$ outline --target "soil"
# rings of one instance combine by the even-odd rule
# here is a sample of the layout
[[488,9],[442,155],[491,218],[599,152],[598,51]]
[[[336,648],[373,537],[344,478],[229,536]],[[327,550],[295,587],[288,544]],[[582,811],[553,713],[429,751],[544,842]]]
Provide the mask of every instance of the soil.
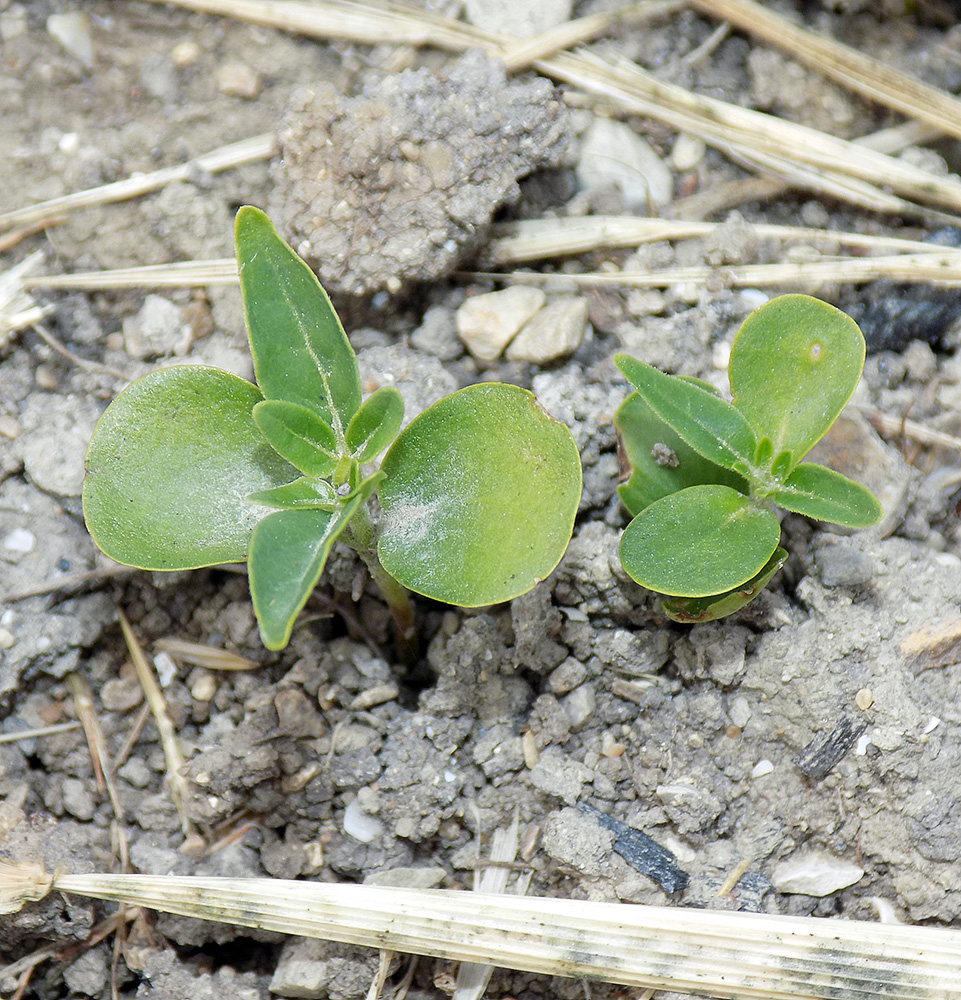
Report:
[[[887,511],[880,528],[848,535],[789,515],[783,522],[788,564],[758,601],[719,623],[675,627],[620,568],[614,411],[627,392],[609,357],[624,349],[667,369],[724,384],[723,358],[739,323],[764,295],[715,287],[587,294],[591,326],[573,354],[542,366],[519,360],[477,363],[454,334],[456,309],[470,296],[494,288],[453,274],[487,245],[490,220],[624,210],[622,188],[578,189],[579,145],[594,116],[533,73],[512,80],[488,57],[312,41],[238,22],[137,2],[0,2],[1,210],[173,164],[257,133],[277,133],[286,156],[177,183],[144,198],[84,211],[6,251],[6,267],[41,249],[49,273],[230,256],[232,211],[246,202],[270,209],[291,241],[320,269],[360,354],[365,386],[398,382],[411,414],[458,385],[489,378],[526,384],[573,432],[584,461],[585,489],[572,546],[551,579],[509,605],[471,611],[418,602],[425,655],[413,671],[394,661],[386,610],[352,554],[338,550],[286,651],[270,654],[260,645],[243,574],[224,569],[171,574],[113,571],[85,532],[80,507],[84,449],[96,419],[123,382],[168,361],[202,361],[250,375],[237,288],[37,294],[53,310],[44,323],[82,364],[56,353],[33,329],[0,338],[0,592],[16,597],[0,604],[0,715],[4,734],[76,718],[71,676],[87,682],[116,772],[117,805],[97,785],[82,730],[0,744],[0,854],[42,858],[49,868],[286,877],[470,888],[478,846],[519,814],[533,894],[854,918],[961,924],[960,556],[953,456],[885,444],[855,410],[824,449],[829,461],[875,488]],[[0,921],[0,965],[52,943],[60,960],[38,967],[22,997],[111,997],[362,997],[376,971],[375,953],[162,915],[135,921],[117,962],[112,941],[86,940],[108,908],[80,899],[53,898]],[[695,62],[685,60],[717,27],[691,12],[599,43],[689,87],[849,136],[887,125],[888,117],[775,52],[731,32]],[[908,296],[887,286],[821,290],[863,318],[872,306],[885,315],[855,401],[958,432],[958,299],[910,293],[940,317],[925,340],[890,337],[890,303]],[[897,219],[868,216],[800,194],[742,206],[712,238],[594,257],[630,267],[772,259],[752,223],[781,222],[926,237]],[[186,853],[154,721],[141,719],[141,698],[116,621],[122,608],[145,647],[171,635],[250,658],[257,669],[230,673],[177,662],[163,674],[164,694],[187,764],[188,812],[207,849]],[[804,5],[810,23],[949,90],[961,82],[944,27],[867,4]],[[679,196],[742,174],[711,150],[680,170],[670,130],[640,119],[631,123],[647,140]],[[576,997],[583,983],[496,971],[489,995]],[[64,48],[47,28],[47,17],[82,7],[89,16],[93,65]],[[820,876],[840,860],[861,874],[816,895],[787,881],[787,862]],[[449,990],[450,969],[423,960],[410,992],[425,999]],[[633,829],[665,848],[668,872],[648,871],[627,846]],[[923,152],[947,170],[957,166],[956,142]],[[0,994],[16,989],[20,974],[0,970]],[[745,872],[731,892],[717,893],[739,864]],[[611,996],[616,988],[591,983],[591,996]]]

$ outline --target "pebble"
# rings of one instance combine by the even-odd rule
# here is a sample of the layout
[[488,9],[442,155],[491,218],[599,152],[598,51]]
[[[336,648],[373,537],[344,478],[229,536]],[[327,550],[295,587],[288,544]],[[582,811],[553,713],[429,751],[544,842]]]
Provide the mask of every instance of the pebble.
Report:
[[570,727],[574,732],[583,727],[593,716],[596,709],[596,697],[593,687],[589,684],[582,684],[562,699],[561,703],[570,721]]
[[116,712],[127,712],[141,703],[143,696],[143,690],[136,676],[132,674],[121,678],[112,678],[103,684],[100,691],[100,700],[106,710]]
[[9,649],[15,644],[15,636],[8,630],[4,628],[0,628],[0,650]]
[[229,62],[221,65],[216,72],[215,77],[218,90],[223,94],[249,100],[256,98],[260,92],[262,83],[261,75],[245,63]]
[[376,685],[360,693],[349,705],[349,711],[365,711],[376,706],[393,701],[398,696],[399,688],[397,684],[391,681]]
[[370,843],[383,833],[384,825],[380,819],[364,811],[361,801],[358,796],[345,808],[343,823],[343,829],[346,834],[361,843]]
[[36,543],[36,537],[31,531],[24,529],[15,529],[3,537],[3,548],[9,551],[24,554],[31,552],[34,548]]
[[317,738],[323,733],[322,720],[312,700],[300,689],[284,689],[275,694],[274,703],[278,718],[278,725],[281,730],[293,737]]
[[874,698],[873,693],[870,688],[863,688],[858,690],[855,696],[855,704],[860,711],[865,711],[871,708],[874,702]]
[[94,60],[94,53],[89,16],[84,11],[70,11],[62,13],[52,14],[47,18],[46,26],[48,33],[62,45],[64,49],[76,58],[87,68],[92,68]]
[[867,585],[874,577],[878,569],[877,562],[870,556],[845,544],[836,544],[820,548],[815,555],[815,564],[818,570],[822,584],[827,587],[845,586],[856,587]]
[[186,40],[177,44],[171,49],[170,54],[171,61],[176,68],[181,69],[188,67],[197,61],[202,53],[200,47],[194,40]]
[[218,689],[217,681],[214,675],[207,671],[203,671],[192,682],[190,688],[191,697],[196,701],[200,703],[207,703],[212,700]]
[[471,24],[486,31],[503,34],[513,39],[529,37],[564,23],[570,19],[573,4],[572,0],[513,0],[509,3],[499,0],[466,0],[466,17]]
[[84,782],[77,778],[66,778],[63,783],[63,803],[65,810],[78,819],[84,821],[88,821],[93,817],[95,810],[95,803]]
[[399,867],[371,873],[364,877],[364,884],[368,885],[389,886],[420,889],[430,889],[441,885],[447,876],[446,870],[439,866],[425,867]]
[[777,863],[771,875],[771,882],[778,892],[819,897],[826,896],[857,883],[864,876],[864,870],[856,865],[820,851],[814,851],[798,855]]
[[138,757],[131,757],[117,772],[119,776],[134,788],[146,788],[152,780],[152,773],[144,761]]
[[680,133],[675,141],[671,151],[669,160],[673,169],[679,172],[690,171],[700,163],[706,151],[706,144],[700,139],[687,133]]
[[774,770],[774,766],[772,762],[766,758],[759,761],[752,770],[752,777],[757,778],[772,773]]
[[457,338],[456,324],[453,310],[443,306],[433,306],[425,312],[421,324],[411,335],[411,344],[416,349],[433,355],[442,361],[453,361],[462,354],[463,347]]
[[752,716],[752,711],[749,701],[743,696],[738,696],[733,699],[729,709],[729,716],[732,723],[739,728],[743,730]]
[[588,675],[588,670],[585,664],[573,657],[568,657],[552,672],[548,680],[548,688],[551,693],[557,695],[565,695],[584,682]]
[[132,357],[142,360],[152,357],[185,354],[191,346],[191,333],[189,325],[183,322],[181,308],[161,295],[148,295],[138,313],[123,320],[123,335],[125,351]]
[[627,207],[631,211],[646,212],[669,205],[673,196],[673,174],[647,142],[625,123],[599,117],[592,124],[583,137],[575,174],[581,189],[588,190],[615,185],[621,190]]
[[456,315],[456,326],[458,335],[474,357],[483,362],[493,362],[527,322],[545,305],[546,297],[541,289],[517,285],[503,290],[481,294],[468,298],[458,309]]
[[507,348],[507,359],[542,364],[570,355],[580,346],[585,334],[588,317],[588,302],[580,296],[562,296],[552,301],[539,311],[527,322]]
[[0,416],[0,435],[12,440],[16,439],[20,434],[22,430],[21,424],[14,415],[4,414]]

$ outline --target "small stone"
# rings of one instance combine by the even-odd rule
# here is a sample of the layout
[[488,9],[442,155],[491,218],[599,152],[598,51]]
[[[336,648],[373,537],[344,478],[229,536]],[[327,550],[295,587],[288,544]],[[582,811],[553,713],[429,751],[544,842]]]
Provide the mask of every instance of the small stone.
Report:
[[670,154],[670,163],[673,169],[679,172],[690,171],[700,163],[706,151],[706,144],[700,139],[687,133],[680,133],[675,141]]
[[112,678],[104,683],[100,690],[100,700],[106,710],[116,712],[126,712],[139,705],[143,698],[143,690],[136,676],[132,674],[126,677]]
[[233,96],[248,100],[256,98],[260,92],[262,80],[260,74],[246,64],[237,62],[229,62],[222,65],[217,69],[215,78],[218,90],[228,96]]
[[35,374],[35,382],[39,388],[48,391],[56,391],[59,387],[59,381],[53,368],[48,365],[42,364],[37,367]]
[[855,696],[855,704],[860,711],[865,711],[871,708],[874,702],[873,692],[868,688],[863,688],[858,690]]
[[771,875],[771,882],[778,892],[823,897],[855,884],[864,876],[864,870],[858,866],[823,852],[813,851],[800,855],[796,855],[776,865]]
[[588,675],[587,666],[574,657],[568,657],[552,672],[548,680],[548,688],[551,693],[557,695],[565,695],[584,682]]
[[323,732],[322,720],[311,699],[300,689],[286,689],[278,692],[273,700],[278,718],[278,725],[281,730],[294,737],[318,738]]
[[458,309],[456,315],[457,333],[474,357],[483,362],[494,362],[527,321],[545,304],[546,296],[540,289],[517,285],[500,291],[476,295],[466,300]]
[[376,706],[393,701],[398,696],[399,690],[398,685],[392,681],[376,685],[364,691],[353,700],[349,707],[349,711],[365,711]]
[[506,355],[508,359],[543,364],[572,354],[580,345],[585,333],[588,317],[588,302],[580,296],[562,296],[549,303],[527,322],[507,348]]
[[836,544],[820,548],[815,555],[815,564],[819,572],[822,584],[827,587],[849,586],[854,587],[866,586],[877,573],[877,565],[874,559],[865,553],[844,544]]
[[441,866],[431,867],[398,867],[368,874],[364,879],[364,884],[371,885],[400,887],[404,888],[425,889],[434,888],[440,885],[447,876],[447,872]]
[[89,15],[83,11],[69,11],[64,13],[52,14],[47,18],[46,26],[48,33],[58,41],[66,51],[75,57],[88,69],[93,66],[94,58],[93,42],[90,29]]
[[11,648],[15,643],[15,639],[12,633],[4,628],[0,628],[0,650]]
[[11,440],[16,439],[20,434],[22,430],[21,424],[14,416],[7,414],[2,414],[0,417],[0,435]]
[[142,360],[153,357],[185,354],[191,346],[190,326],[183,321],[180,307],[164,297],[157,295],[148,295],[138,313],[124,320],[123,325],[124,348],[130,356]]
[[583,785],[592,779],[592,771],[560,750],[554,747],[547,747],[540,755],[539,760],[530,771],[530,779],[534,786],[543,792],[556,796],[569,805],[576,803],[580,796]]
[[66,778],[63,783],[63,805],[67,812],[83,821],[88,821],[93,817],[96,807],[93,799],[84,782],[76,778]]
[[208,671],[202,671],[193,681],[190,687],[191,697],[196,701],[202,703],[207,703],[211,701],[215,695],[218,688],[217,681],[214,675]]
[[179,43],[173,47],[170,53],[171,61],[176,68],[181,69],[188,67],[197,61],[202,53],[200,47],[192,38]]
[[570,726],[573,731],[579,730],[592,718],[596,709],[596,697],[593,687],[589,684],[583,684],[574,690],[564,698],[561,703],[570,721]]
[[961,619],[924,626],[903,640],[899,647],[900,652],[907,660],[912,661],[912,668],[916,674],[931,668],[937,668],[961,663]]
[[627,207],[631,210],[641,212],[662,208],[671,202],[673,195],[673,174],[647,142],[625,123],[598,117],[584,135],[576,170],[578,182],[582,189],[589,190],[615,185],[621,190]]
[[512,0],[511,4],[500,0],[466,0],[466,13],[468,21],[474,26],[493,33],[504,34],[514,39],[530,37],[567,22],[570,18],[573,4],[571,0]]
[[152,780],[152,773],[146,763],[140,757],[131,757],[116,773],[132,787],[141,789],[146,788]]
[[380,819],[365,812],[358,795],[345,809],[343,823],[344,832],[359,842],[365,844],[370,843],[384,832],[384,824]]
[[36,537],[31,531],[24,529],[15,529],[4,536],[2,544],[3,548],[9,551],[24,554],[31,552],[34,548],[36,543]]
[[454,313],[451,309],[441,306],[433,306],[426,311],[420,326],[411,335],[411,345],[418,350],[433,355],[442,361],[452,361],[462,354],[464,348],[458,340]]
[[749,701],[743,696],[738,696],[733,699],[729,709],[729,716],[732,723],[740,729],[744,729],[752,715],[752,711]]
[[757,778],[772,773],[774,770],[774,766],[772,762],[766,758],[759,761],[752,770],[752,777]]

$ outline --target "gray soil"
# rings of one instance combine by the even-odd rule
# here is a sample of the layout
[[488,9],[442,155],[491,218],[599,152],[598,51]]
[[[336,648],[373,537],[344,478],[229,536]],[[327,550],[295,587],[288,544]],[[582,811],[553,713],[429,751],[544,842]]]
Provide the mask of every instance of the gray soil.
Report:
[[[527,385],[572,430],[584,461],[585,491],[572,545],[552,578],[512,604],[474,611],[418,604],[426,654],[413,672],[394,661],[386,611],[358,561],[339,549],[285,652],[261,647],[242,572],[112,573],[84,529],[80,506],[84,448],[98,415],[125,382],[166,361],[202,361],[250,375],[238,289],[36,293],[54,308],[44,324],[82,364],[58,354],[32,329],[0,337],[0,599],[0,673],[0,729],[6,733],[76,718],[68,680],[77,673],[90,687],[111,760],[133,739],[116,771],[119,811],[97,785],[82,730],[0,744],[0,855],[42,858],[49,868],[275,877],[470,888],[478,847],[519,814],[532,894],[875,920],[961,924],[960,553],[952,456],[884,443],[855,411],[825,449],[829,461],[875,488],[887,511],[881,528],[845,535],[790,515],[783,522],[789,562],[757,602],[723,622],[676,627],[620,568],[614,411],[627,392],[609,357],[624,348],[663,368],[724,383],[723,350],[760,295],[721,287],[587,293],[590,327],[574,353],[541,367],[521,359],[480,365],[455,336],[455,312],[468,296],[496,287],[459,280],[452,271],[483,254],[492,219],[623,212],[628,195],[616,186],[585,188],[575,169],[592,116],[536,74],[510,78],[488,57],[313,41],[250,25],[148,4],[95,0],[87,5],[95,59],[89,68],[47,31],[47,16],[71,9],[63,0],[0,3],[0,211],[158,168],[259,133],[276,133],[285,156],[214,175],[201,171],[150,196],[81,212],[5,252],[4,268],[41,249],[45,274],[230,256],[232,212],[246,202],[268,208],[291,243],[319,269],[359,352],[366,389],[390,380],[404,391],[409,415],[459,385],[491,378]],[[59,896],[0,919],[0,967],[49,944],[58,952],[25,986],[24,998],[141,996],[161,998],[364,997],[377,965],[376,953],[159,915],[134,922],[115,970],[113,940],[86,941],[108,906]],[[849,136],[879,128],[890,119],[781,56],[733,32],[697,61],[686,60],[717,25],[689,12],[599,43],[691,88]],[[800,194],[743,206],[714,237],[592,257],[557,269],[772,260],[751,223],[770,221],[926,237],[897,219],[863,216]],[[145,647],[171,636],[233,651],[260,664],[254,672],[217,672],[181,664],[164,676],[164,694],[187,762],[188,811],[208,850],[186,854],[154,722],[140,719],[141,697],[116,622],[121,607]],[[954,300],[932,346],[916,340],[870,355],[856,401],[957,433],[960,397]],[[949,90],[961,83],[945,29],[860,4],[806,5],[813,23]],[[680,168],[669,129],[637,119],[677,197],[743,175],[713,151]],[[583,983],[497,971],[488,995],[582,997]],[[659,882],[633,865],[624,830],[640,830],[672,853],[681,876]],[[448,967],[422,960],[410,995],[436,998],[452,981]],[[822,288],[822,296],[856,310],[898,291]],[[956,168],[956,142],[921,154]],[[0,994],[11,995],[20,977],[0,969]],[[724,896],[718,891],[739,865],[745,873]],[[591,996],[611,996],[616,988],[591,983]]]

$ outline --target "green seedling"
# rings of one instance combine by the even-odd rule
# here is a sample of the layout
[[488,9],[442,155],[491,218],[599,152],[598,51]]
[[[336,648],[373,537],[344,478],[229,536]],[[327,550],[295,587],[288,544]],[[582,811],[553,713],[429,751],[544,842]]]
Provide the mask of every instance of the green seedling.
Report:
[[[237,213],[235,235],[243,302],[257,385],[210,366],[177,366],[158,370],[132,383],[110,404],[97,425],[87,453],[83,508],[88,529],[101,550],[120,563],[150,570],[181,570],[246,560],[253,605],[265,647],[278,650],[288,643],[294,620],[317,583],[334,542],[340,538],[358,552],[394,613],[399,646],[410,655],[414,620],[407,590],[444,602],[471,607],[506,601],[531,589],[557,565],[570,538],[581,489],[580,459],[569,429],[549,416],[530,393],[511,384],[485,383],[463,388],[424,410],[402,430],[403,402],[396,388],[385,386],[363,400],[356,356],[323,288],[307,265],[283,242],[264,213],[246,206]],[[367,464],[387,448],[378,471]]]
[[768,302],[749,316],[734,339],[728,368],[733,402],[725,401],[705,382],[665,374],[627,355],[617,355],[613,361],[636,390],[620,406],[614,421],[632,474],[617,492],[633,518],[620,540],[620,558],[625,569],[636,582],[665,596],[664,613],[679,622],[709,621],[730,614],[752,600],[776,573],[788,555],[779,545],[780,525],[775,506],[848,527],[867,527],[883,516],[879,503],[865,487],[824,466],[800,461],[830,427],[852,395],[864,366],[865,342],[856,324],[839,310],[805,295],[786,295]]

